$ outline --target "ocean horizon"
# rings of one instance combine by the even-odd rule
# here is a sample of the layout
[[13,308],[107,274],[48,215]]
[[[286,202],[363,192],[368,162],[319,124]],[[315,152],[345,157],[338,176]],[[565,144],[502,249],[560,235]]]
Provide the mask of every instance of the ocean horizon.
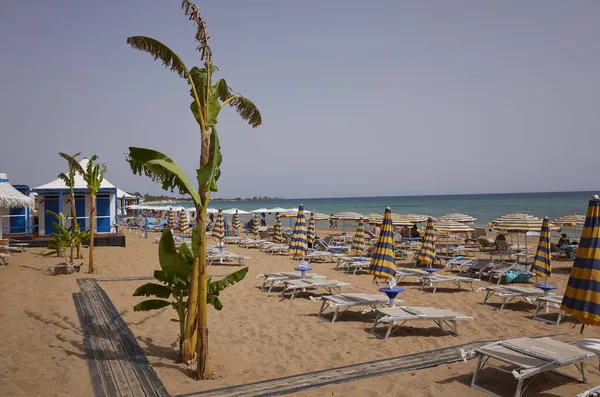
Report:
[[[386,207],[390,207],[393,212],[423,214],[437,217],[452,213],[463,213],[476,217],[478,225],[485,225],[490,221],[505,214],[518,212],[530,214],[542,218],[546,216],[551,220],[561,216],[576,213],[585,215],[589,198],[599,192],[589,191],[567,192],[509,193],[463,194],[395,196],[380,196],[320,198],[289,198],[270,200],[216,201],[210,203],[209,208],[220,208],[224,209],[235,208],[247,211],[263,208],[281,207],[286,208],[297,208],[299,204],[303,204],[306,210],[329,214],[338,212],[351,211],[366,214],[374,213],[383,214]],[[191,202],[176,203],[186,207],[193,206]]]

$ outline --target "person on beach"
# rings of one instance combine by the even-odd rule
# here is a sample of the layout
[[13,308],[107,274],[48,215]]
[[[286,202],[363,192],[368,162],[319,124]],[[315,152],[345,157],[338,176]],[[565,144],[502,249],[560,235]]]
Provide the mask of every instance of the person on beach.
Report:
[[567,234],[563,233],[558,241],[557,246],[560,247],[564,245],[570,245],[571,243],[569,239],[567,238]]
[[333,229],[334,227],[334,220],[333,213],[331,213],[329,220],[330,225],[329,226],[330,229]]
[[412,238],[418,238],[420,237],[420,233],[419,232],[416,224],[413,224],[413,226],[410,233]]
[[400,233],[401,237],[406,238],[410,237],[410,231],[407,226],[405,226],[401,229]]
[[378,224],[376,224],[375,227],[374,226],[371,232],[376,236],[379,236],[381,231],[380,225]]

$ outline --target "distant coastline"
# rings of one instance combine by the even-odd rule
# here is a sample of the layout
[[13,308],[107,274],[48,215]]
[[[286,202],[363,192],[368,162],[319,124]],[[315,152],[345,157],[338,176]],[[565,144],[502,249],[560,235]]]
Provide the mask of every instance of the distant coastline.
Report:
[[[211,198],[210,202],[229,202],[252,201],[269,201],[284,200],[280,197],[258,196],[248,197],[224,198]],[[148,201],[144,201],[144,204],[152,205],[155,204],[164,204],[175,203],[190,202],[192,199],[183,197],[184,198],[174,198],[155,200]]]

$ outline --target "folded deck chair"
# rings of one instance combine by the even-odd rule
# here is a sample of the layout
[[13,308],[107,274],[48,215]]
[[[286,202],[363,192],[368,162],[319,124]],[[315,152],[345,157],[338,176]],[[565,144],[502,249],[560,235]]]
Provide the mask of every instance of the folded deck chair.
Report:
[[[521,397],[536,375],[546,372],[551,372],[579,382],[586,382],[586,378],[584,366],[584,360],[594,358],[595,354],[570,344],[544,337],[542,338],[521,338],[495,342],[485,346],[475,349],[475,354],[478,360],[471,382],[471,388],[498,396],[498,395],[476,384],[479,373],[486,365],[512,375],[517,381],[515,397]],[[559,368],[565,367],[575,365],[581,375],[581,379],[558,371]],[[502,366],[491,363],[497,361],[501,362]]]
[[[350,293],[349,293],[343,293],[345,294],[327,295],[312,299],[315,300],[322,300],[322,304],[317,315],[319,319],[333,323],[344,313],[352,307],[367,306],[374,309],[388,305],[389,301],[388,297],[383,294]],[[334,313],[331,320],[323,317],[324,311],[328,309]],[[403,302],[396,299],[396,303]]]
[[293,280],[284,280],[285,286],[281,293],[281,297],[284,298],[286,294],[290,294],[290,300],[293,300],[298,292],[310,290],[324,289],[331,295],[342,293],[342,287],[352,285],[349,283],[336,280],[312,279],[301,279]]
[[[270,293],[273,287],[282,284],[286,280],[299,279],[303,278],[301,272],[278,272],[276,273],[270,273],[258,275],[257,278],[264,277],[264,279],[261,288],[263,291],[268,288],[268,292]],[[312,273],[306,273],[305,276],[308,279],[324,279],[327,277]]]
[[241,266],[245,266],[245,260],[251,258],[241,255],[235,254],[231,252],[213,252],[211,253],[207,253],[207,265],[211,265],[216,262],[220,264],[227,263],[232,263]]
[[[412,321],[432,321],[438,325],[442,331],[446,331],[456,336],[458,333],[457,321],[471,321],[473,318],[449,309],[441,309],[429,307],[410,307],[402,306],[393,308],[382,308],[376,309],[377,315],[372,327],[371,333],[378,337],[382,337],[375,332],[378,324],[387,324],[387,330],[383,339],[387,339],[392,332],[393,327],[399,321],[398,329],[407,322]],[[444,325],[448,326],[448,330],[444,330]]]
[[520,298],[529,302],[530,298],[543,296],[543,291],[534,288],[515,286],[489,286],[485,288],[486,294],[483,301],[483,304],[491,307],[497,308],[496,307],[488,303],[491,298],[495,296],[501,299],[501,305],[499,310],[503,310],[506,305],[515,299]]
[[459,276],[451,275],[449,276],[432,274],[432,275],[423,276],[421,279],[421,290],[423,290],[426,286],[433,287],[432,293],[435,294],[439,283],[451,283],[458,287],[459,290],[463,288],[461,284],[467,284],[474,293],[474,290],[473,282],[480,282],[481,280],[468,277]]
[[[533,317],[534,320],[542,321],[551,324],[559,325],[562,320],[565,316],[565,314],[560,308],[562,302],[563,296],[553,295],[548,296],[541,296],[536,298],[537,302],[535,311]],[[556,308],[558,311],[556,320],[554,321],[544,317],[540,317],[540,313],[548,313],[550,308]]]

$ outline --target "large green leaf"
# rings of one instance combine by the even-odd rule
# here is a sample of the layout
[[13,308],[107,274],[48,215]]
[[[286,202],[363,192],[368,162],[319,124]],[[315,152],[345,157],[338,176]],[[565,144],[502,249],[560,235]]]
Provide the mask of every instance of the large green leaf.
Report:
[[154,150],[134,147],[130,147],[127,159],[134,174],[142,175],[142,172],[153,180],[162,184],[162,189],[172,191],[178,187],[180,194],[189,194],[195,204],[200,204],[200,197],[188,178],[181,168],[170,158],[162,153]]
[[217,310],[221,310],[223,307],[223,305],[219,298],[215,295],[208,295],[207,298],[207,303],[213,305],[213,307]]
[[186,261],[190,261],[190,263],[193,259],[193,253],[186,243],[182,243],[180,246],[178,251],[180,255],[182,255],[185,259]]
[[162,235],[159,244],[159,262],[163,270],[168,273],[172,273],[178,276],[186,279],[191,276],[192,267],[192,263],[178,252],[175,245],[172,233],[170,230],[165,230]]
[[193,228],[192,230],[191,245],[193,253],[194,258],[195,257],[199,256],[198,246],[199,242],[199,236],[197,223]]
[[225,101],[231,97],[232,93],[230,87],[228,87],[227,83],[224,79],[220,79],[215,83],[214,87],[218,96],[221,101]]
[[189,73],[185,64],[177,54],[163,43],[155,39],[144,36],[135,36],[127,38],[127,43],[134,48],[146,52],[153,56],[154,60],[160,59],[162,63],[183,78],[187,78]]
[[152,300],[147,300],[140,303],[134,306],[134,311],[146,311],[157,310],[171,305],[172,304],[168,301],[159,299],[150,299]]
[[217,182],[221,174],[220,167],[222,160],[219,141],[217,132],[215,128],[213,128],[210,146],[210,156],[207,164],[201,168],[197,170],[197,178],[200,186],[205,184],[208,190],[214,192],[218,191]]
[[132,296],[155,296],[159,298],[163,298],[165,299],[170,297],[172,292],[168,286],[151,283],[147,283],[137,288],[134,292]]
[[208,286],[208,292],[209,296],[214,294],[218,295],[219,292],[223,290],[229,286],[234,284],[242,280],[246,275],[248,271],[248,267],[245,267],[227,276],[220,280],[211,282]]

